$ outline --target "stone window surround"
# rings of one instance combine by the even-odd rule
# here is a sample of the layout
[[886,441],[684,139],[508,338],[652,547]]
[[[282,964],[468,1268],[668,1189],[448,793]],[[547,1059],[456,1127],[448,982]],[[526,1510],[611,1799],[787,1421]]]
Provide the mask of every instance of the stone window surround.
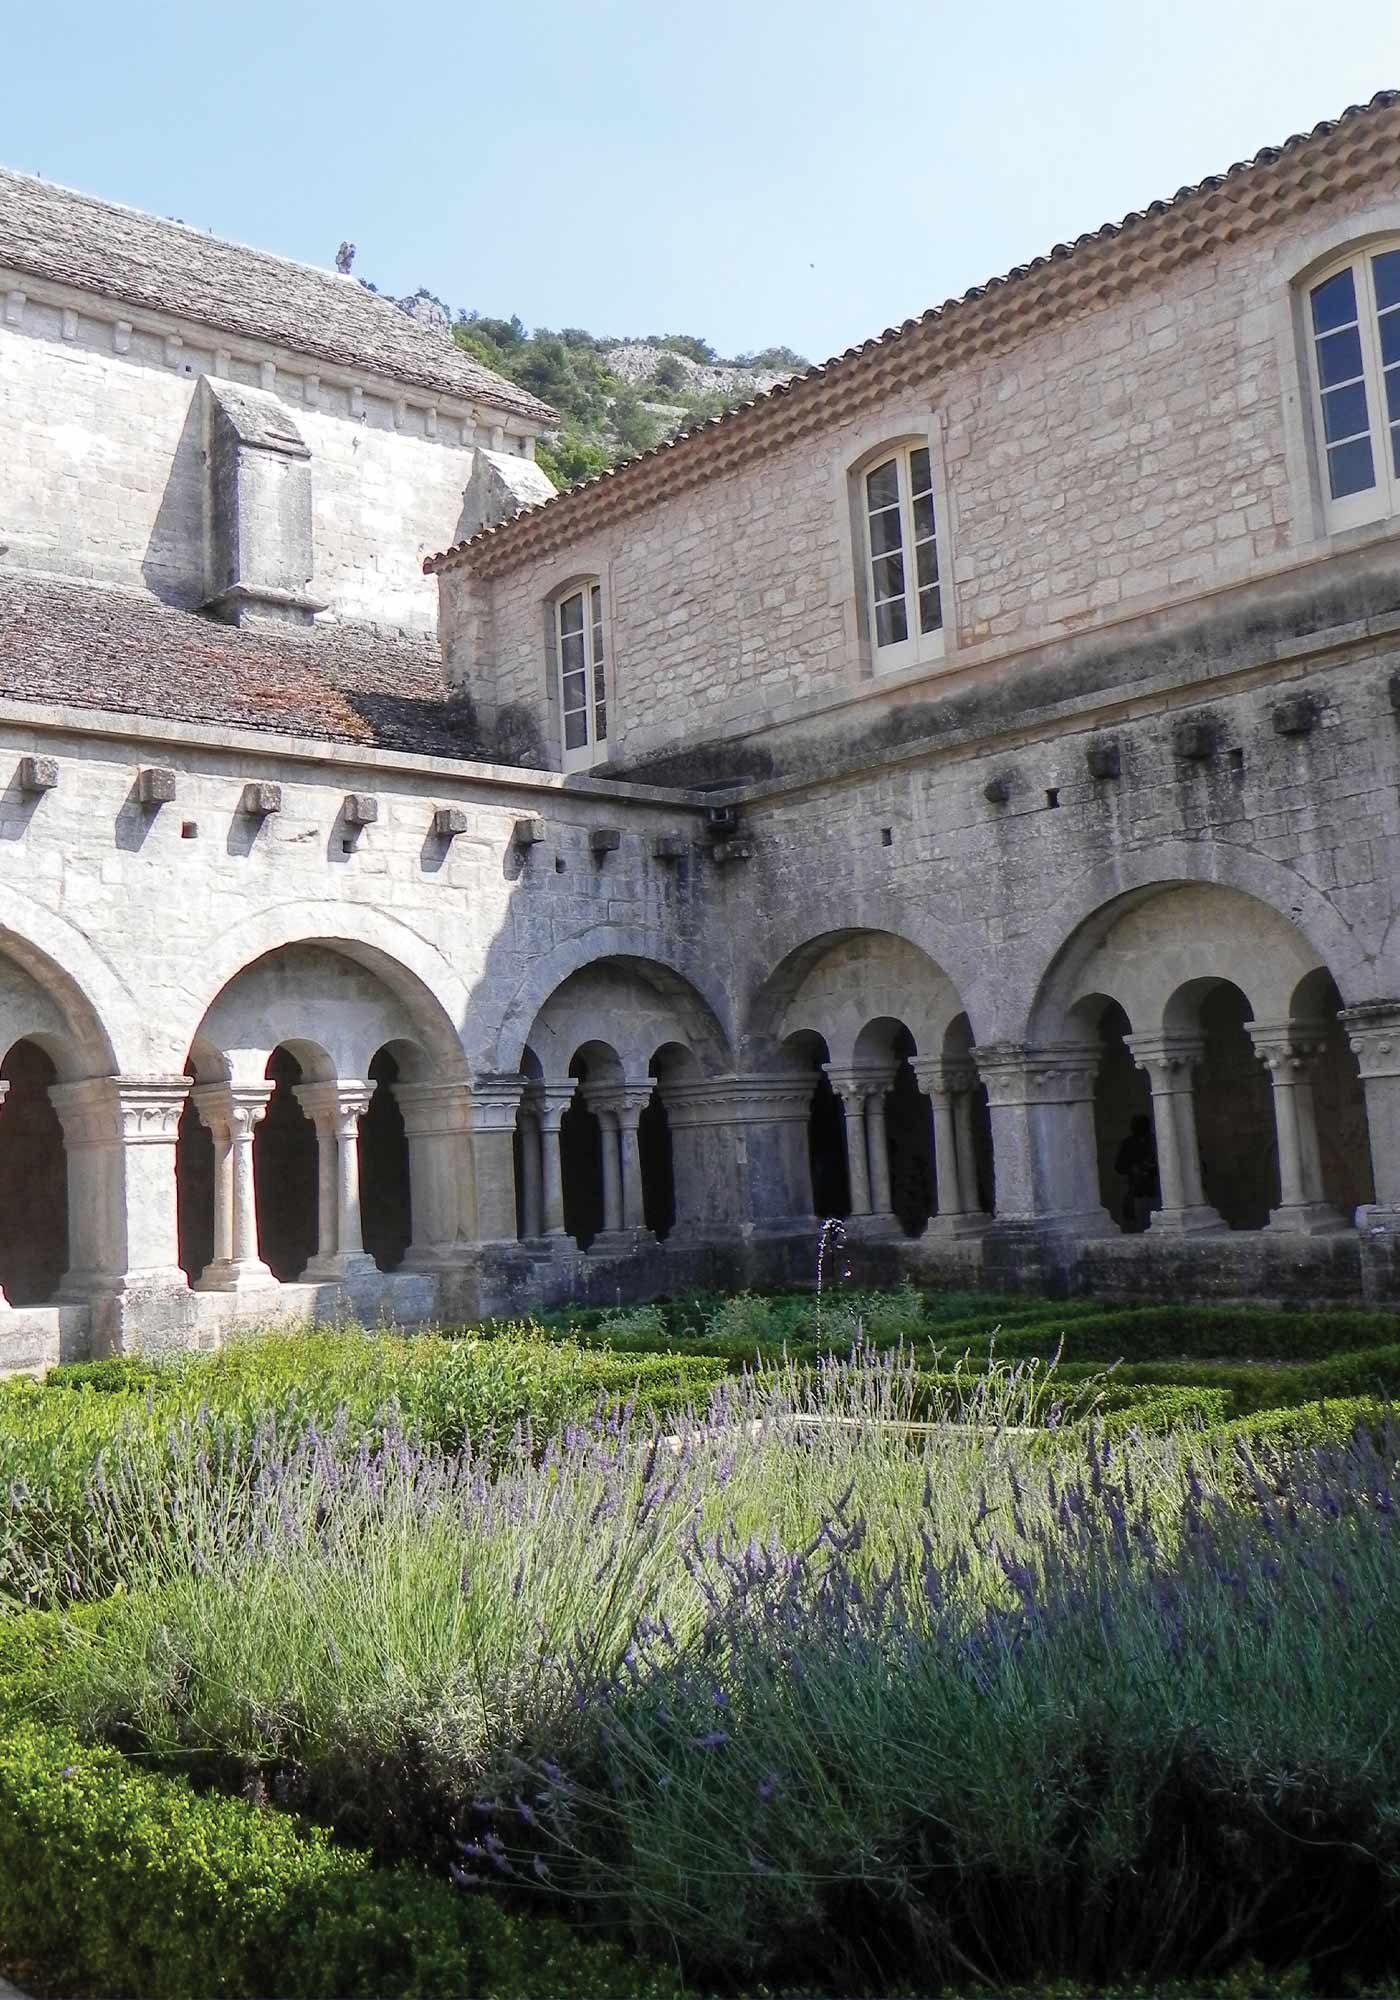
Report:
[[388,431],[404,431],[452,449],[510,451],[533,459],[536,433],[505,412],[431,396],[368,369],[362,372],[317,362],[271,343],[252,340],[170,314],[143,309],[0,265],[0,298],[5,302],[0,327],[44,339],[46,331],[25,327],[25,309],[32,304],[60,314],[62,342],[95,346],[94,340],[82,341],[83,326],[110,330],[111,350],[130,365],[143,366],[143,357],[129,347],[133,333],[161,342],[164,367],[193,381],[205,374],[231,379],[234,361],[254,371],[257,386],[272,389],[296,408],[334,416],[320,405],[319,388],[323,383],[349,394],[352,406],[349,421]]
[[[615,631],[614,565],[605,549],[584,545],[548,568],[540,580],[541,594],[542,659],[545,689],[546,749],[558,769],[573,779],[604,763],[622,737],[620,700],[625,684],[625,667],[620,667]],[[557,625],[559,603],[576,590],[596,586],[602,590],[603,633],[609,737],[600,745],[590,744],[587,751],[570,753],[574,762],[565,764]]]
[[[947,656],[957,651],[956,608],[953,561],[956,522],[944,459],[944,425],[941,411],[932,406],[908,405],[882,412],[852,435],[843,435],[832,468],[837,545],[848,550],[848,589],[842,610],[848,680],[857,683],[904,674],[916,676],[938,670]],[[928,635],[915,632],[904,644],[877,649],[873,642],[869,604],[867,525],[865,516],[864,475],[882,457],[920,447],[930,452],[942,602],[942,627]]]

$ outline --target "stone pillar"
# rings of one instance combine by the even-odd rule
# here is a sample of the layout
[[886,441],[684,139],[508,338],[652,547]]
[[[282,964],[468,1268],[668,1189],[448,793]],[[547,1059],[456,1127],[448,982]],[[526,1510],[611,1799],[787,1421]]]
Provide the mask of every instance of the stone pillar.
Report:
[[560,1148],[560,1129],[563,1117],[577,1090],[577,1079],[567,1079],[562,1082],[548,1082],[541,1087],[541,1106],[540,1113],[543,1234],[557,1245],[569,1240],[565,1226],[562,1162]]
[[640,1240],[654,1240],[645,1227],[642,1178],[638,1131],[639,1118],[656,1088],[650,1079],[644,1084],[601,1085],[587,1090],[587,1103],[601,1121],[603,1138],[604,1228],[592,1247],[613,1250],[635,1247]]
[[[997,1226],[1035,1224],[1065,1236],[1090,1238],[1118,1233],[1099,1199],[1093,1096],[1100,1052],[1080,1044],[1041,1045],[1002,1043],[977,1046],[972,1057],[987,1087],[993,1136]],[[960,1146],[960,1168],[972,1169],[969,1106],[967,1136]]]
[[595,1110],[600,1125],[601,1157],[603,1192],[603,1233],[617,1233],[623,1229],[623,1202],[619,1119],[616,1111],[598,1106]]
[[[519,1073],[479,1075],[470,1086],[470,1178],[464,1190],[464,1235],[480,1243],[513,1243],[518,1239],[513,1140],[518,1110],[529,1080]],[[532,1095],[540,1086],[529,1085]]]
[[1270,1075],[1279,1152],[1280,1206],[1271,1212],[1268,1229],[1282,1233],[1315,1235],[1333,1233],[1349,1227],[1349,1220],[1324,1199],[1312,1077],[1325,1041],[1325,1029],[1313,1024],[1250,1025],[1247,1029],[1256,1052]]
[[[676,1203],[675,1225],[668,1243],[709,1238],[729,1243],[749,1229],[752,1218],[750,1195],[750,1128],[744,1113],[763,1096],[749,1097],[746,1080],[722,1077],[677,1079],[660,1084],[671,1134]],[[785,1187],[788,1161],[778,1156]]]
[[914,1062],[916,1078],[930,1099],[933,1121],[933,1144],[937,1210],[927,1227],[936,1236],[960,1236],[983,1232],[990,1219],[981,1212],[978,1202],[971,1115],[973,1094],[977,1084],[976,1067],[969,1058],[923,1059]]
[[[10,1087],[8,1080],[0,1079],[0,1112],[2,1112],[5,1098],[8,1094]],[[0,1312],[11,1309],[10,1303],[2,1287],[0,1287]]]
[[265,1114],[272,1086],[264,1084],[249,1089],[223,1084],[197,1085],[191,1094],[197,1114],[212,1134],[214,1149],[214,1253],[196,1285],[198,1291],[242,1291],[266,1289],[278,1282],[258,1255],[253,1165],[253,1139],[255,1128]]
[[1203,1200],[1192,1084],[1193,1070],[1203,1051],[1202,1037],[1178,1034],[1131,1034],[1124,1038],[1137,1066],[1145,1071],[1150,1085],[1161,1204],[1151,1217],[1148,1232],[1160,1235],[1192,1235],[1223,1230],[1226,1226],[1215,1208]]
[[471,1097],[465,1082],[398,1082],[391,1087],[403,1119],[409,1154],[410,1241],[403,1260],[404,1270],[433,1271],[459,1264],[470,1239],[471,1219],[470,1143]]
[[[364,1252],[361,1217],[358,1125],[367,1108],[375,1086],[369,1081],[331,1081],[294,1085],[295,1097],[316,1128],[318,1144],[318,1211],[322,1226],[316,1254],[303,1274],[306,1282],[340,1281],[375,1270],[374,1260]],[[327,1220],[333,1225],[329,1235],[324,1228]]]
[[622,1225],[625,1231],[646,1234],[638,1125],[641,1113],[650,1100],[655,1085],[649,1084],[644,1087],[629,1087],[619,1100],[616,1113],[620,1129],[622,1182]]
[[188,1291],[188,1280],[179,1265],[175,1163],[179,1120],[191,1086],[184,1075],[143,1078],[101,1078],[50,1087],[50,1096],[63,1126],[68,1160],[70,1267],[59,1296],[83,1298],[140,1291]]
[[891,1080],[887,1079],[871,1090],[866,1100],[865,1119],[870,1178],[872,1216],[883,1221],[892,1217],[892,1195],[886,1121],[886,1098]]

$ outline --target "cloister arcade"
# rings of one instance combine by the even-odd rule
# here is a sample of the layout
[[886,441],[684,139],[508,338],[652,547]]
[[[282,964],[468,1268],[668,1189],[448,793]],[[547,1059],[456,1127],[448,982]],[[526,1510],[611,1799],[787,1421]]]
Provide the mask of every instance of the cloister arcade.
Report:
[[964,1264],[990,1229],[1050,1228],[1068,1237],[1341,1236],[1362,1214],[1400,1213],[1400,1003],[1343,993],[1304,930],[1257,898],[1217,885],[1166,882],[1114,897],[1073,928],[1040,976],[1028,1015],[983,1030],[948,973],[914,942],[877,930],[826,933],[788,953],[731,1023],[675,969],[634,956],[602,956],[565,975],[523,1028],[498,1034],[501,1068],[468,1070],[463,1025],[423,979],[377,950],[315,937],[274,946],[225,979],[193,1027],[183,1073],[124,1075],[104,1023],[72,975],[7,931],[0,944],[0,1296],[16,1309],[165,1287],[195,1297],[461,1271],[488,1247],[539,1273],[575,1257],[610,1258],[808,1233],[817,1217],[844,1216],[856,1237],[962,1246]]

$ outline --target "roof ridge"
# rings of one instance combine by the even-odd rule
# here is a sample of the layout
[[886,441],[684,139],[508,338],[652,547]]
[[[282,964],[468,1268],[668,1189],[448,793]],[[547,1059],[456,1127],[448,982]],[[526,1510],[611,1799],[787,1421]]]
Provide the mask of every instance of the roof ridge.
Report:
[[424,573],[433,573],[525,523],[533,523],[548,513],[554,516],[616,482],[629,483],[637,470],[721,429],[731,429],[751,412],[762,412],[816,382],[826,382],[872,355],[994,292],[1014,285],[1056,263],[1063,263],[1090,246],[1108,242],[1199,197],[1215,193],[1231,181],[1273,165],[1289,153],[1332,135],[1345,123],[1400,104],[1400,89],[1381,89],[1364,104],[1349,105],[1336,118],[1323,120],[1306,133],[1295,133],[1216,174],[1212,174],[1100,226],[989,279],[784,380],[725,411],[532,506],[521,510],[424,560]]

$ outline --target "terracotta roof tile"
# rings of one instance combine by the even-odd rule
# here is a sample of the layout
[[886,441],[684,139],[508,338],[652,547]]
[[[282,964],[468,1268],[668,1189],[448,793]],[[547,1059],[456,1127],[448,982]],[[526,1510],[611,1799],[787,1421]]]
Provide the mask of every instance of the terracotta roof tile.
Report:
[[325,741],[464,759],[485,755],[470,709],[444,698],[438,650],[425,641],[384,639],[360,628],[323,624],[304,629],[263,626],[236,628],[161,605],[137,592],[63,580],[30,572],[0,570],[0,696],[15,700],[80,707],[202,724],[224,724]]
[[186,226],[0,167],[0,265],[215,329],[273,343],[305,356],[527,418],[546,429],[558,421],[550,407],[462,352],[448,335],[409,317],[393,303],[351,278],[230,242]]

